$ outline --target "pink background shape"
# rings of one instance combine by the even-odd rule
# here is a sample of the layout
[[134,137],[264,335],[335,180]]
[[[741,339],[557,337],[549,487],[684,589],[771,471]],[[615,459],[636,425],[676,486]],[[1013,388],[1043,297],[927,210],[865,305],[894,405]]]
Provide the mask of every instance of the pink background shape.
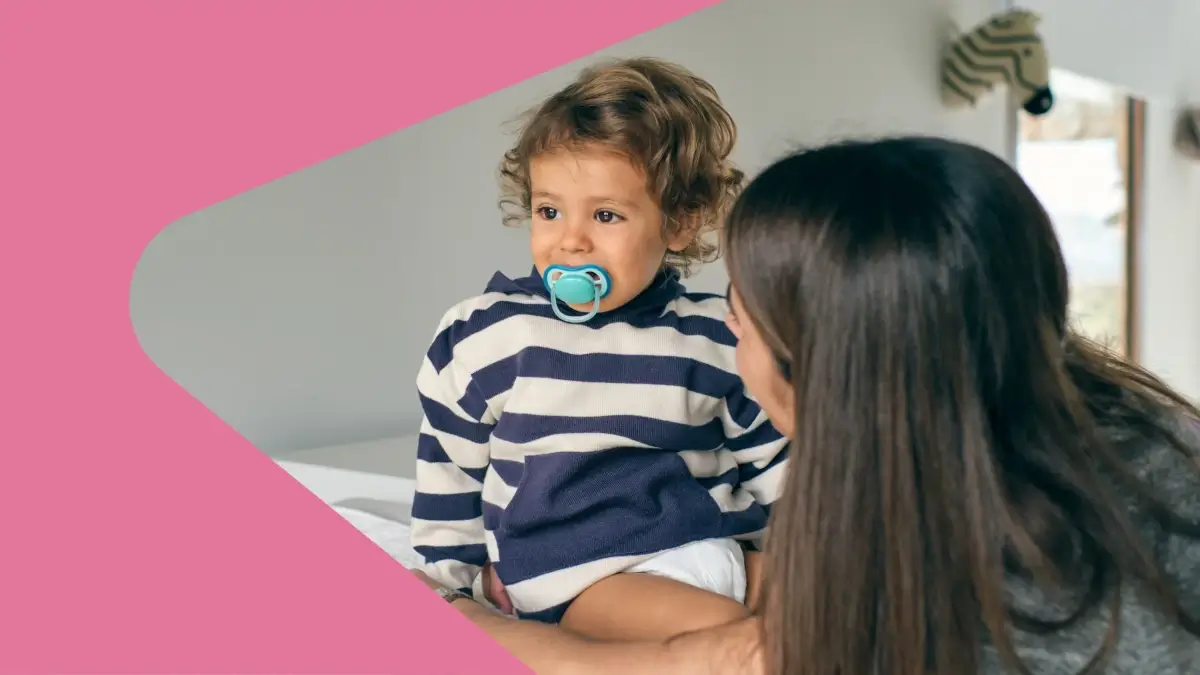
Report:
[[525,670],[155,367],[135,341],[128,314],[130,277],[141,252],[160,229],[184,215],[711,4],[716,0],[610,0],[601,7],[553,0],[439,0],[422,4],[401,0],[182,0],[0,1],[0,448],[0,672],[309,672],[517,673]]

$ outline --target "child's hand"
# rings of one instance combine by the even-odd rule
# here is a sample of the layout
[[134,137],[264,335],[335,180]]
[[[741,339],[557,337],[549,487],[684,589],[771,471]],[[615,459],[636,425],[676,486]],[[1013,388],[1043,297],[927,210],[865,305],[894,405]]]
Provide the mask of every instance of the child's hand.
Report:
[[514,614],[514,609],[501,581],[495,571],[490,562],[484,565],[482,583],[485,597],[505,614],[510,615]]

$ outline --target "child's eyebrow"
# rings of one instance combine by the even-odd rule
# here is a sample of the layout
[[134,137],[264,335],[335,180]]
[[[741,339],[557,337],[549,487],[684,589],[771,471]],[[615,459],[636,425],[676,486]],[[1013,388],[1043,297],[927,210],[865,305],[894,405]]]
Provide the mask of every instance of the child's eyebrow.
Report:
[[[594,207],[609,206],[631,211],[639,209],[637,204],[632,201],[622,199],[618,197],[605,194],[592,195],[585,198],[587,203]],[[553,201],[562,201],[562,197],[557,194],[543,190],[535,190],[530,193],[531,198],[536,198],[545,199]]]
[[627,210],[634,210],[638,208],[634,202],[622,199],[614,196],[604,195],[595,195],[588,200],[595,206],[604,206],[606,205]]

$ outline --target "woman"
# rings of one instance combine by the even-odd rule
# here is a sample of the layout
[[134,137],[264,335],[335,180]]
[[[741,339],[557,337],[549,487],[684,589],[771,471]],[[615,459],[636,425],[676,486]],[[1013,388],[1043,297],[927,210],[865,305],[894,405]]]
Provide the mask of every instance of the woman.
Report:
[[771,166],[749,185],[733,210],[725,233],[731,285],[731,325],[739,337],[738,364],[747,385],[793,446],[785,494],[773,508],[762,604],[755,619],[661,644],[587,644],[558,629],[495,618],[468,601],[456,606],[538,672],[760,672],[775,675],[897,675],[1024,672],[1051,675],[1085,672],[1179,674],[1200,672],[1200,412],[1159,380],[1072,333],[1067,322],[1068,277],[1049,218],[1025,184],[1005,162],[981,149],[942,139],[903,138],[839,144],[793,155]]

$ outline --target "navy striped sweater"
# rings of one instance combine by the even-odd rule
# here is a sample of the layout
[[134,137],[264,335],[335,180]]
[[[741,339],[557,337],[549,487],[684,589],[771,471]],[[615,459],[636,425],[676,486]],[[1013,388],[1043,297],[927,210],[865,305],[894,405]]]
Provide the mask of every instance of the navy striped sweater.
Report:
[[710,538],[734,537],[758,546],[782,481],[787,445],[743,387],[735,368],[735,339],[723,321],[728,306],[722,296],[686,293],[674,271],[661,273],[646,291],[624,306],[577,325],[556,319],[537,272],[512,280],[497,272],[482,295],[460,303],[444,314],[416,382],[424,415],[420,434],[411,530],[414,549],[427,561],[423,569],[441,584],[469,591],[484,562],[491,560],[520,616],[556,622],[574,597],[597,581],[675,547]]

